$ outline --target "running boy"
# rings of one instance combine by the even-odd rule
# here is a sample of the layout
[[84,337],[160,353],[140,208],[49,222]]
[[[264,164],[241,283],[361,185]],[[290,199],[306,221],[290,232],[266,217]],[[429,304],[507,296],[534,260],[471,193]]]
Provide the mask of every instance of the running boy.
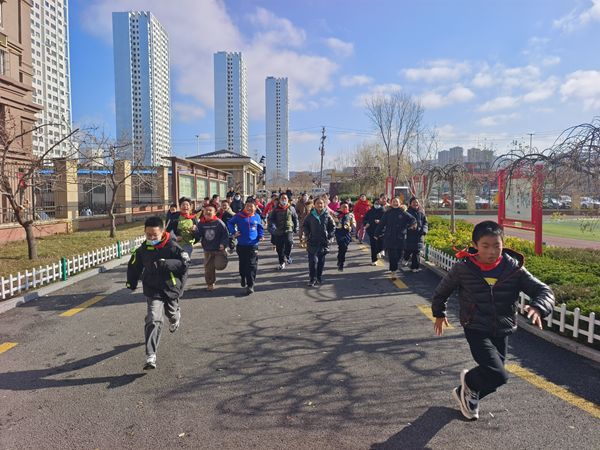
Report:
[[504,229],[494,221],[484,221],[475,226],[472,235],[473,248],[459,252],[456,256],[462,260],[456,263],[438,285],[433,295],[432,312],[436,318],[434,329],[437,336],[443,335],[443,326],[448,324],[446,313],[447,300],[455,289],[459,289],[460,321],[477,367],[470,370],[463,370],[460,375],[460,385],[453,390],[453,395],[459,404],[462,414],[469,419],[479,419],[478,401],[508,381],[508,375],[504,367],[509,335],[517,328],[517,302],[521,290],[530,297],[530,304],[525,307],[529,319],[541,329],[542,319],[553,311],[554,297],[552,290],[528,272],[523,265],[524,256],[503,247]]
[[345,259],[348,248],[351,241],[351,233],[353,228],[356,224],[353,214],[349,210],[349,204],[343,201],[340,206],[337,213],[335,235],[338,246],[337,265],[339,271],[343,271],[344,267]]
[[211,204],[204,208],[203,215],[198,226],[196,233],[196,239],[201,241],[204,252],[204,273],[208,291],[213,291],[216,280],[216,259],[220,257],[224,257],[223,253],[229,244],[229,234],[226,225],[216,216],[216,208]]
[[132,253],[127,270],[127,288],[135,290],[141,278],[144,292],[147,302],[147,315],[145,321],[145,337],[146,359],[144,370],[156,369],[156,355],[163,324],[163,315],[167,316],[170,324],[169,331],[174,332],[178,329],[180,322],[180,310],[178,302],[183,292],[187,276],[187,270],[190,260],[189,256],[174,240],[170,239],[170,233],[164,231],[164,223],[160,217],[151,217],[145,220],[145,229],[146,241]]
[[195,235],[198,223],[198,220],[192,211],[192,202],[190,198],[182,197],[179,201],[180,212],[172,217],[165,231],[174,233],[177,241],[190,257],[193,250],[193,245],[195,242]]

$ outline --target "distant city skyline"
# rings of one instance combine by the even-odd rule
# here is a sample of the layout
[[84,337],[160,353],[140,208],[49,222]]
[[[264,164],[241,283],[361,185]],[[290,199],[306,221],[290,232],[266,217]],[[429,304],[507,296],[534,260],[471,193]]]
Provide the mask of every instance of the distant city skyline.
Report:
[[[173,154],[184,156],[217,149],[215,133],[213,55],[220,50],[242,52],[247,69],[248,155],[265,154],[265,78],[269,76],[289,78],[289,118],[290,168],[306,170],[319,166],[319,142],[321,126],[327,127],[326,167],[339,156],[351,153],[361,143],[378,139],[364,112],[364,100],[372,95],[401,91],[420,101],[425,108],[424,125],[438,132],[438,149],[456,146],[488,148],[499,154],[512,149],[515,140],[527,147],[532,132],[533,147],[547,148],[566,127],[591,121],[600,106],[600,64],[589,56],[589,44],[600,41],[600,15],[592,0],[496,2],[484,5],[474,0],[458,0],[454,2],[403,2],[380,0],[376,9],[364,2],[321,2],[317,18],[311,1],[277,2],[262,0],[197,0],[175,10],[169,2],[154,0],[131,0],[126,7],[152,11],[168,31],[172,50]],[[110,26],[110,12],[122,10],[123,2],[115,0],[72,1],[70,17],[73,114],[76,123],[97,123],[113,134],[114,112]]]

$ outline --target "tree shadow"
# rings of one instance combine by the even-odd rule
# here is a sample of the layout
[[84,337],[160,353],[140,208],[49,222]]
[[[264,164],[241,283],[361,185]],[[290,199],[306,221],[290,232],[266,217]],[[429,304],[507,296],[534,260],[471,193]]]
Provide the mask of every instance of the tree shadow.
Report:
[[413,421],[399,432],[389,438],[384,442],[373,444],[370,448],[371,450],[428,449],[427,444],[439,431],[454,420],[460,420],[457,410],[445,407],[429,407],[423,414]]
[[[135,344],[120,345],[109,351],[82,359],[65,363],[65,364],[55,367],[43,369],[21,371],[0,373],[0,389],[18,391],[35,390],[49,388],[60,388],[96,384],[108,383],[107,389],[112,389],[121,387],[131,383],[145,375],[144,373],[126,374],[118,376],[111,376],[87,378],[75,378],[77,371],[91,366],[142,345],[136,342]],[[71,373],[63,378],[57,379],[49,378],[53,376],[58,376],[69,373]]]

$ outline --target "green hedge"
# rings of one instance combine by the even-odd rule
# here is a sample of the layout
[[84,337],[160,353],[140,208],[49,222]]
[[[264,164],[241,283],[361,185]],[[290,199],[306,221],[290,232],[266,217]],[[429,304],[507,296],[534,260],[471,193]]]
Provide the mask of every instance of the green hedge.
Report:
[[[594,250],[551,247],[544,247],[544,253],[542,257],[534,255],[534,246],[532,242],[508,236],[505,240],[505,246],[526,255],[525,266],[533,274],[542,281],[550,285],[555,292],[557,304],[566,303],[568,309],[572,310],[578,306],[581,310],[581,314],[586,316],[593,311],[600,317],[600,250]],[[449,220],[434,216],[429,216],[429,232],[425,239],[428,244],[449,254],[454,255],[453,247],[460,249],[465,248],[470,243],[473,224],[460,220],[456,222],[457,233],[450,233]]]

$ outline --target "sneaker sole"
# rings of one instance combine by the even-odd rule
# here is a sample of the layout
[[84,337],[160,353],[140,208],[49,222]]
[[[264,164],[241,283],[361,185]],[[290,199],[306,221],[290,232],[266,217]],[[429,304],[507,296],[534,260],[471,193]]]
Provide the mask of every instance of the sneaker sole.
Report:
[[[474,420],[478,419],[478,415],[473,414],[470,410],[464,403],[464,396],[462,395],[458,396],[458,392],[455,392],[455,397],[459,403],[461,412],[463,416],[470,420]],[[468,372],[468,369],[463,369],[460,374],[461,390],[461,395],[466,385],[465,377]],[[456,387],[454,391],[458,390]]]
[[156,364],[146,363],[143,368],[143,370],[152,370],[156,369]]

